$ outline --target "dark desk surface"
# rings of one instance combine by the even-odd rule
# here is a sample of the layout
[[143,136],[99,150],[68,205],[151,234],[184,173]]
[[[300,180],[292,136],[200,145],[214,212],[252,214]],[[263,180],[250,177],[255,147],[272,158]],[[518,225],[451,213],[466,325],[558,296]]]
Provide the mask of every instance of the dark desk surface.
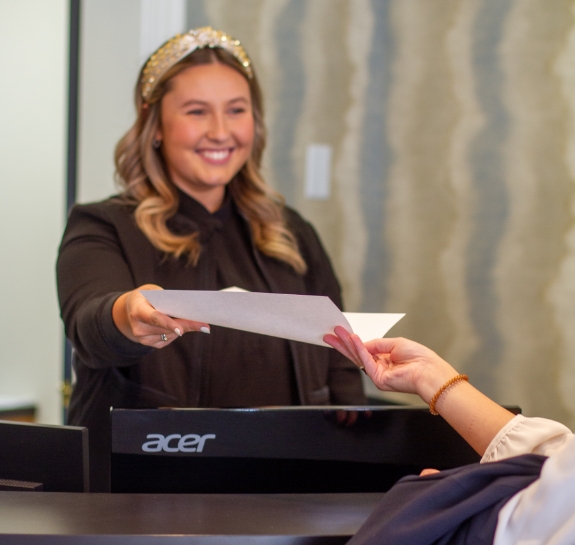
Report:
[[75,544],[84,545],[187,544],[288,544],[307,545],[323,543],[332,545],[346,543],[372,511],[383,494],[374,493],[362,494],[211,495],[99,494],[33,492],[0,492],[0,542],[4,545],[37,545]]

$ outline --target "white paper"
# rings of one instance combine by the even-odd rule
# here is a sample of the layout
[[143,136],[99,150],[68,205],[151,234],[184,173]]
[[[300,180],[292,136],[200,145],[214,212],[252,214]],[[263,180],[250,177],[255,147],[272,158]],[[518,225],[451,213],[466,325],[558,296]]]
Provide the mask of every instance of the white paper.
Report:
[[357,333],[364,342],[383,335],[405,314],[382,314],[342,313],[328,297],[303,295],[250,292],[232,288],[224,291],[142,290],[140,291],[156,309],[169,316],[203,322],[213,325],[226,327],[324,346],[323,336],[328,333],[333,333],[334,328],[339,325],[351,332]]
[[352,327],[352,331],[358,335],[363,342],[383,337],[405,314],[399,313],[360,313],[342,312]]

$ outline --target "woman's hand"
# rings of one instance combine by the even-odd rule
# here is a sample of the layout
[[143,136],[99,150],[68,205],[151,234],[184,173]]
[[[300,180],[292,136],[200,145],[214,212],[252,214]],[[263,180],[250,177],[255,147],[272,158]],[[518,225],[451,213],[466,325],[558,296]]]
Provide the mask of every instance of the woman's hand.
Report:
[[418,394],[424,401],[428,403],[437,390],[448,380],[458,374],[456,370],[434,352],[422,345],[403,338],[379,338],[364,344],[357,335],[349,334],[343,327],[337,326],[335,330],[336,335],[325,335],[324,341],[341,352],[359,367],[364,369],[367,374],[380,390]]
[[[382,390],[418,394],[427,404],[447,381],[458,374],[453,367],[434,352],[422,345],[403,338],[380,338],[364,344],[357,335],[350,334],[342,327],[337,326],[335,330],[336,335],[326,335],[323,340],[341,352],[367,373],[377,387]],[[489,399],[467,382],[461,381],[453,387],[446,390],[436,402],[435,408],[456,431],[481,455],[496,435],[515,415]]]
[[206,333],[210,331],[208,324],[189,320],[172,318],[156,310],[139,291],[142,290],[162,290],[161,286],[147,284],[121,295],[114,303],[112,313],[114,322],[123,335],[134,342],[157,348],[163,348],[185,333],[192,331],[201,331]]

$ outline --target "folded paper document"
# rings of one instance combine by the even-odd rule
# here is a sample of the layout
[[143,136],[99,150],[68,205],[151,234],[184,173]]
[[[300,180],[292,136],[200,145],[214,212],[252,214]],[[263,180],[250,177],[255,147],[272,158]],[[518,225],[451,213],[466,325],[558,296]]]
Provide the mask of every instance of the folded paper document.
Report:
[[383,336],[405,314],[379,313],[342,313],[328,297],[303,295],[250,292],[232,289],[222,291],[144,290],[140,291],[156,309],[169,316],[208,323],[214,325],[262,334],[324,346],[323,336],[328,333],[333,333],[335,326],[342,326],[348,331],[356,333],[364,341]]

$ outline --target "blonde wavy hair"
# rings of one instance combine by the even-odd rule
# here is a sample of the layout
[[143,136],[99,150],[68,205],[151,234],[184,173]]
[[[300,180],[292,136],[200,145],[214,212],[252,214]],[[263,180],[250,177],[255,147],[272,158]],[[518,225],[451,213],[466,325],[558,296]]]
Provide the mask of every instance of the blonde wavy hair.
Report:
[[266,141],[266,132],[263,120],[263,103],[261,91],[255,73],[249,79],[240,63],[228,52],[220,48],[207,48],[196,50],[171,67],[161,78],[145,104],[141,94],[141,73],[135,91],[137,118],[134,124],[117,144],[115,152],[116,181],[123,190],[121,201],[135,205],[135,219],[139,228],[156,248],[176,258],[186,256],[189,264],[196,265],[201,252],[199,233],[180,235],[171,232],[166,223],[178,210],[179,200],[176,188],[169,178],[161,151],[152,145],[160,123],[160,107],[162,98],[170,88],[170,82],[173,77],[190,67],[202,64],[221,63],[234,69],[245,77],[250,89],[255,130],[251,156],[227,186],[230,193],[241,214],[248,221],[255,244],[262,253],[287,263],[298,273],[303,274],[307,268],[294,236],[287,226],[283,214],[285,199],[266,184],[260,173],[261,160]]

